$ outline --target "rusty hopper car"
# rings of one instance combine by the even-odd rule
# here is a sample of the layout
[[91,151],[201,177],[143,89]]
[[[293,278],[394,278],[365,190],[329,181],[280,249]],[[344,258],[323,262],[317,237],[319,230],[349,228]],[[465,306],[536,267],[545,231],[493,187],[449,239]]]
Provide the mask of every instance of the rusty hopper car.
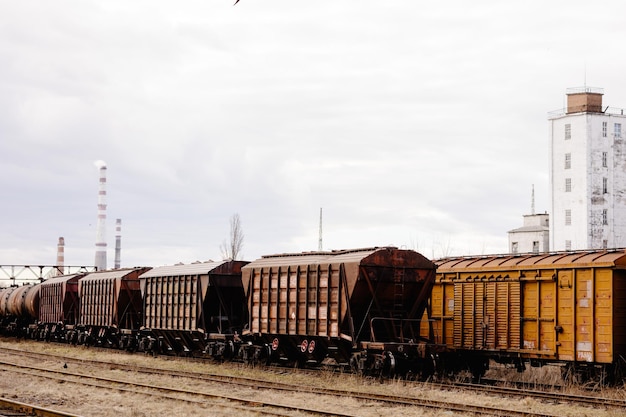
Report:
[[39,284],[39,310],[38,325],[35,334],[36,338],[48,340],[65,340],[68,332],[72,332],[77,322],[79,309],[78,286],[78,281],[87,273],[79,273],[51,278]]
[[245,298],[241,280],[241,268],[247,263],[242,261],[221,261],[157,267],[140,276],[144,307],[143,334],[140,343],[141,350],[158,350],[180,354],[205,353],[214,357],[229,357],[235,354],[234,341],[241,332],[241,328],[247,316]]
[[265,256],[243,268],[242,278],[249,302],[249,326],[247,333],[255,337],[255,351],[245,353],[247,357],[264,358],[268,361],[281,361],[300,365],[326,363],[351,366],[361,372],[385,368],[392,373],[400,361],[413,362],[416,357],[425,355],[426,350],[419,337],[419,322],[426,305],[435,274],[435,265],[417,252],[386,247],[366,249]]
[[144,267],[132,268],[90,273],[78,281],[78,292],[80,300],[80,308],[76,331],[70,341],[74,341],[78,343],[95,344],[106,346],[116,346],[122,349],[134,349],[137,332],[142,324],[142,309],[143,305],[140,287],[139,276],[150,268]]
[[580,375],[588,377],[596,373],[603,375],[615,375],[623,372],[626,343],[626,252],[600,250],[579,252],[462,258],[438,260],[437,278],[432,293],[430,312],[433,335],[467,362],[475,377],[481,377],[487,367],[489,359],[517,365],[521,372],[527,362],[536,367],[550,362],[563,363],[565,369],[574,370]]

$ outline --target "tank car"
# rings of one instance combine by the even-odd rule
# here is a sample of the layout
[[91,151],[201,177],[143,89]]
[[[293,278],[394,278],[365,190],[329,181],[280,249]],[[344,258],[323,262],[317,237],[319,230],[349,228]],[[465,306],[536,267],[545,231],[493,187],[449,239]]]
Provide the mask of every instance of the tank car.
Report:
[[11,334],[8,329],[13,318],[9,313],[8,306],[8,301],[11,294],[13,292],[18,288],[13,286],[0,289],[0,329],[3,334]]
[[440,260],[430,302],[431,331],[436,341],[446,345],[453,354],[447,364],[454,368],[468,367],[478,380],[488,368],[489,360],[516,365],[521,372],[526,365],[539,366],[550,363],[561,364],[564,370],[584,378],[603,376],[614,378],[623,375],[626,352],[626,310],[623,306],[626,299],[626,253],[622,250],[599,250],[561,253],[468,257]]
[[238,340],[247,315],[245,297],[242,285],[241,270],[246,261],[201,262],[185,265],[164,266],[151,269],[140,276],[141,290],[143,298],[143,327],[140,337],[139,345],[141,350],[168,352],[187,355],[206,354],[215,358],[228,359],[236,354],[235,344]]
[[34,323],[38,313],[39,299],[39,292],[40,286],[36,284],[26,284],[13,290],[8,297],[7,302],[7,308],[10,321],[6,326],[6,330],[11,334],[19,336],[26,336],[29,326]]
[[420,338],[419,325],[435,276],[435,265],[417,252],[388,247],[363,249],[265,256],[243,267],[242,277],[248,300],[249,324],[245,334],[252,342],[243,348],[243,359],[314,365],[323,363],[350,366],[358,372],[398,374],[414,373],[429,374],[433,369],[430,353],[432,346]]
[[78,294],[80,301],[79,314],[75,330],[69,334],[68,341],[83,344],[95,344],[103,346],[114,346],[124,349],[132,350],[137,347],[136,336],[142,323],[142,310],[143,306],[140,285],[139,276],[151,268],[143,267],[130,268],[90,273],[81,278],[78,282]]

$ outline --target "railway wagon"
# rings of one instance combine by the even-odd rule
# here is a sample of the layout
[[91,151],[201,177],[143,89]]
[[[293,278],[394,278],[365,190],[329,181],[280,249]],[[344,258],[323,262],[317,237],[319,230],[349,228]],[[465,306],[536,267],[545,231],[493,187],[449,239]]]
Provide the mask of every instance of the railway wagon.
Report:
[[6,309],[8,321],[2,325],[8,334],[20,336],[25,336],[25,332],[29,325],[33,323],[38,314],[39,302],[39,294],[40,286],[35,284],[27,284],[16,288],[8,294],[6,302]]
[[0,289],[0,317],[9,317],[8,302],[9,298],[12,292],[16,290],[19,287],[8,287]]
[[231,260],[215,262],[200,262],[192,264],[156,267],[140,275],[141,290],[143,298],[143,334],[140,340],[140,349],[148,351],[161,351],[179,354],[191,354],[204,353],[217,358],[229,358],[237,354],[234,342],[240,333],[247,316],[245,297],[241,280],[241,269],[248,262]]
[[419,322],[426,305],[435,274],[435,265],[417,252],[388,247],[378,248],[265,256],[245,266],[242,272],[243,284],[248,298],[249,324],[246,334],[255,338],[255,351],[245,354],[270,361],[292,363],[300,365],[327,363],[352,366],[355,370],[365,373],[385,370],[392,372],[400,370],[399,362],[403,362],[403,369],[412,366],[425,356],[425,347],[419,336]]
[[39,303],[39,286],[34,284],[27,284],[17,288],[11,292],[8,298],[7,303],[8,314],[17,317],[37,317]]
[[470,257],[440,260],[430,302],[430,315],[433,335],[438,342],[446,345],[468,363],[476,379],[482,376],[487,368],[489,358],[502,363],[516,364],[519,371],[524,370],[526,363],[536,366],[552,363],[563,364],[565,369],[581,377],[603,376],[616,377],[623,372],[626,352],[626,253],[622,250],[598,250],[560,253]]
[[68,336],[72,336],[78,318],[79,310],[78,281],[86,275],[86,273],[78,273],[51,278],[39,284],[39,304],[38,321],[37,325],[32,327],[33,335],[36,339],[55,340],[67,340]]
[[136,336],[142,323],[142,312],[143,304],[140,286],[139,276],[151,268],[145,267],[130,268],[90,273],[78,281],[78,293],[80,301],[79,315],[75,332],[71,340],[81,344],[96,344],[104,346],[116,346],[122,349],[136,349]]
[[8,301],[11,293],[17,289],[17,287],[7,287],[0,289],[0,330],[5,334],[10,334],[12,333],[8,330],[11,322],[14,319],[10,316],[8,308]]

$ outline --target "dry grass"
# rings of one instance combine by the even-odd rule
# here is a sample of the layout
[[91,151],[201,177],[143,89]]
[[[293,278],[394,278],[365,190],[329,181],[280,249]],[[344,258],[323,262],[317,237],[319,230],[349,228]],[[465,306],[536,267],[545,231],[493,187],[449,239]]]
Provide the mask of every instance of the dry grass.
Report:
[[[234,376],[243,376],[304,386],[329,387],[340,389],[396,395],[408,395],[436,400],[495,406],[545,412],[561,416],[589,416],[614,417],[624,415],[621,411],[592,410],[584,407],[559,404],[546,404],[531,398],[518,400],[487,396],[473,392],[453,392],[442,390],[434,384],[415,384],[402,381],[389,381],[382,384],[376,380],[364,379],[354,375],[322,372],[318,375],[297,371],[272,372],[237,364],[218,364],[191,362],[181,358],[156,358],[140,354],[130,354],[117,351],[106,351],[62,345],[0,339],[0,346],[80,358],[100,360],[114,363],[193,372],[218,373]],[[254,411],[234,411],[227,405],[213,400],[201,405],[157,398],[141,394],[130,394],[115,390],[106,390],[24,376],[4,371],[0,382],[0,395],[19,399],[25,402],[40,402],[53,408],[60,408],[86,416],[123,416],[146,417],[154,415],[206,416],[259,415]],[[195,380],[156,375],[135,374],[133,381],[176,386],[196,390],[223,391],[253,400],[281,401],[316,408],[322,405],[363,417],[386,415],[401,416],[464,416],[442,410],[427,410],[414,407],[390,407],[375,403],[358,401],[353,399],[314,395],[303,392],[291,394],[254,390],[221,384],[217,386]],[[109,370],[96,369],[89,371],[112,378],[130,378],[128,372],[113,369]],[[40,366],[61,366],[58,362]]]

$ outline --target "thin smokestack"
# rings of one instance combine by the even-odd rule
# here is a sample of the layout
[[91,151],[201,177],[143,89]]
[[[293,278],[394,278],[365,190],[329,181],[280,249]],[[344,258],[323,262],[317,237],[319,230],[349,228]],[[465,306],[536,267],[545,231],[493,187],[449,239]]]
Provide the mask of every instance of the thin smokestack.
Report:
[[115,242],[116,240],[115,247],[115,261],[114,267],[115,269],[119,269],[121,265],[121,219],[116,219],[116,231]]
[[107,246],[105,233],[106,229],[106,165],[104,161],[96,161],[95,164],[99,169],[99,181],[98,204],[96,239],[95,265],[98,271],[106,270],[107,258]]
[[57,250],[57,264],[56,262],[57,270],[57,275],[62,276],[60,275],[64,275],[64,239],[63,237],[59,237],[58,241]]

